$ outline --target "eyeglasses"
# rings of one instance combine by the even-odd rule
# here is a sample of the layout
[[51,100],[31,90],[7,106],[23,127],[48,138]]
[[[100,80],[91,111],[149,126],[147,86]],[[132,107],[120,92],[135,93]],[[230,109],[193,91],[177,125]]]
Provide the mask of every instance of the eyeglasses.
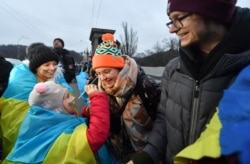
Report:
[[104,71],[100,72],[96,72],[95,76],[99,78],[101,77],[99,76],[109,76],[109,74],[113,71],[110,69],[105,69]]
[[177,19],[171,21],[167,23],[166,24],[167,27],[170,28],[174,26],[179,29],[180,29],[184,26],[183,25],[181,21],[191,15],[192,15],[192,13],[188,13],[179,18],[175,18]]

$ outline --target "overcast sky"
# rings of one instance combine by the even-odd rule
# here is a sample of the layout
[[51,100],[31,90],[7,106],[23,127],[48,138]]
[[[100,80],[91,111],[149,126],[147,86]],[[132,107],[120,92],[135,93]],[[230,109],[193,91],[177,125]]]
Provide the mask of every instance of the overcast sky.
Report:
[[[90,43],[89,36],[92,28],[102,28],[116,30],[114,38],[120,40],[121,35],[123,35],[122,22],[127,22],[129,27],[131,27],[137,32],[138,40],[138,52],[143,52],[146,50],[151,49],[156,42],[170,37],[174,37],[174,34],[170,35],[165,24],[168,20],[166,13],[166,8],[167,0],[0,0],[0,45],[17,44],[24,45],[28,45],[34,42],[42,42],[51,47],[54,38],[59,37],[63,39],[65,43],[65,48],[71,50],[78,52],[84,51],[87,47],[90,49]],[[238,6],[250,7],[249,0],[238,0]]]

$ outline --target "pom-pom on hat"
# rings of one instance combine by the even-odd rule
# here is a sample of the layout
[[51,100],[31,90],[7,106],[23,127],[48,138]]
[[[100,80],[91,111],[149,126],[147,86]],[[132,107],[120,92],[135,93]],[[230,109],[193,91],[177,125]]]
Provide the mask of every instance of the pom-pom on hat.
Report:
[[167,12],[168,16],[171,12],[175,11],[179,11],[193,13],[200,15],[206,18],[223,24],[227,24],[231,21],[235,11],[236,5],[237,0],[168,0]]
[[28,103],[29,101],[30,106],[39,106],[48,109],[52,110],[58,113],[68,114],[63,105],[63,98],[65,94],[67,91],[67,89],[61,85],[56,83],[53,81],[48,81],[46,82],[41,82],[36,84],[33,89],[29,96]]
[[28,50],[29,66],[30,70],[34,73],[36,73],[38,67],[47,62],[52,61],[56,61],[57,64],[59,62],[59,58],[57,54],[50,48],[42,44],[33,44],[28,47],[27,50]]
[[102,35],[102,42],[97,47],[95,51],[95,53],[92,60],[92,67],[94,70],[101,67],[121,68],[125,67],[124,66],[125,61],[124,61],[123,57],[121,57],[122,54],[115,41],[114,42],[114,38],[113,34],[109,33],[107,33]]
[[63,39],[59,38],[55,38],[53,42],[53,44],[56,40],[61,42],[61,43],[64,48],[64,43]]

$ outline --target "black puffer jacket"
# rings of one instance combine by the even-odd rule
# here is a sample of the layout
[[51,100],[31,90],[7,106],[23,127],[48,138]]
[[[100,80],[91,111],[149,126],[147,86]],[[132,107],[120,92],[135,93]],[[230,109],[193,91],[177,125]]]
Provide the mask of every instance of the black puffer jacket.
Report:
[[68,50],[64,49],[54,49],[55,53],[56,52],[59,57],[59,62],[60,60],[59,66],[61,66],[63,68],[64,72],[64,77],[67,82],[67,83],[71,83],[74,78],[75,78],[76,70],[75,65],[75,61],[73,57]]
[[1,55],[0,58],[0,71],[1,69],[0,74],[0,97],[1,97],[5,90],[8,84],[9,77],[11,70],[13,67],[13,65],[9,62],[5,60],[5,57],[4,59]]
[[199,136],[214,113],[217,106],[222,96],[224,90],[231,84],[238,73],[246,66],[250,64],[250,35],[249,31],[250,27],[250,9],[245,9],[237,8],[237,11],[229,30],[220,44],[211,51],[208,58],[196,60],[198,56],[203,56],[198,54],[191,49],[180,49],[180,58],[177,58],[168,63],[164,71],[162,81],[162,93],[157,115],[158,116],[155,122],[154,127],[149,139],[150,142],[144,150],[149,153],[156,162],[162,157],[164,157],[163,163],[173,163],[173,157],[181,150],[188,145],[193,143]]

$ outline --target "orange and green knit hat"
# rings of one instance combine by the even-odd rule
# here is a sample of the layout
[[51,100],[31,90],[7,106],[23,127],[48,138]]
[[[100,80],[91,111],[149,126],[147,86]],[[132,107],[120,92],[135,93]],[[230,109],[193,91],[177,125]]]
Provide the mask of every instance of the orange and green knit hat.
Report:
[[123,57],[121,57],[122,54],[120,49],[118,48],[117,44],[114,40],[114,38],[113,34],[109,33],[107,33],[102,35],[102,43],[99,44],[96,49],[92,61],[92,67],[94,70],[101,67],[121,68],[123,68],[125,63]]

